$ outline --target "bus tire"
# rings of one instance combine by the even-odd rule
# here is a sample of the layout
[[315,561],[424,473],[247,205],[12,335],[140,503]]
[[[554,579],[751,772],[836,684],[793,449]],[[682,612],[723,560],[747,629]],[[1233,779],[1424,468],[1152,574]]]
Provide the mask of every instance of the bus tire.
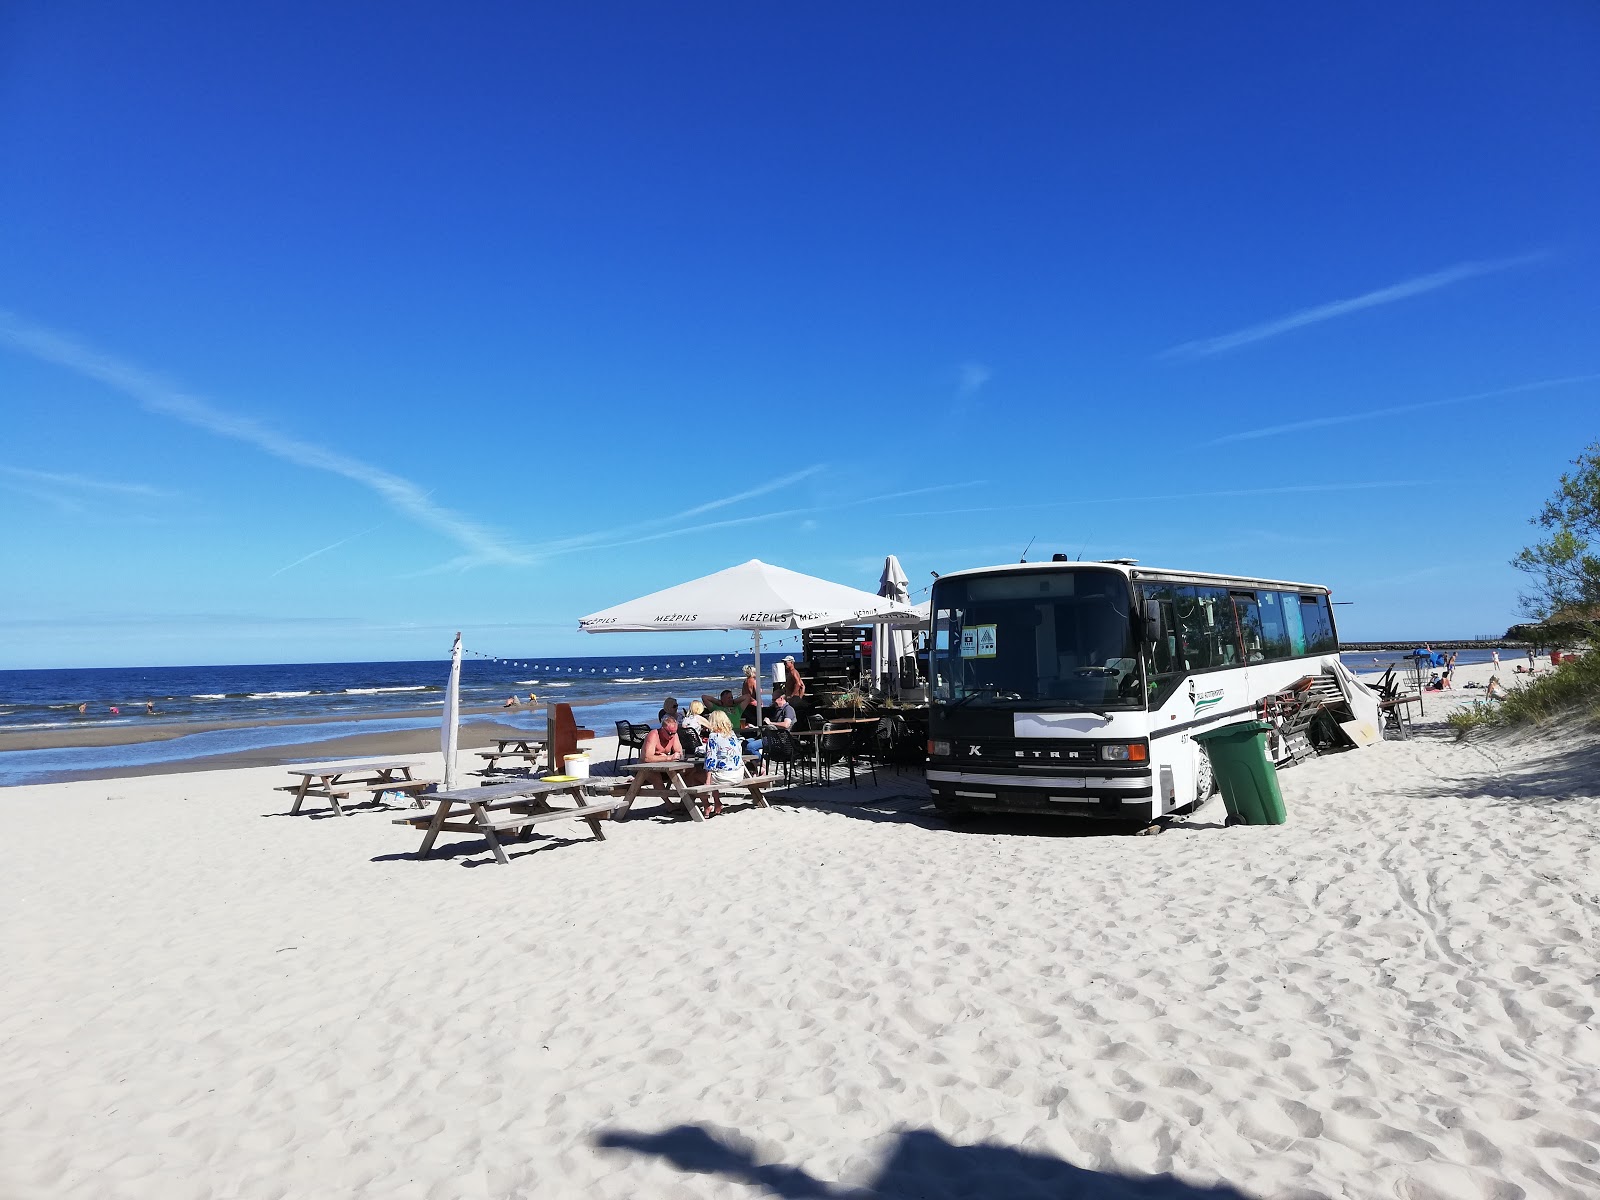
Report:
[[1207,753],[1201,748],[1196,746],[1196,784],[1195,807],[1202,805],[1217,792],[1217,785]]

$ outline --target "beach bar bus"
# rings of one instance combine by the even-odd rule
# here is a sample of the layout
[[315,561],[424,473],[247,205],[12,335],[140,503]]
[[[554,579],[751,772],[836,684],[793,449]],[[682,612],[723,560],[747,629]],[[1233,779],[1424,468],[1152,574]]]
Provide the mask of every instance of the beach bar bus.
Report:
[[1252,716],[1259,701],[1304,677],[1332,670],[1349,692],[1349,675],[1338,661],[1338,640],[1327,586],[1141,567],[1133,560],[1071,562],[1057,561],[971,569],[939,577],[932,589],[928,781],[937,810],[951,816],[977,812],[1056,813],[1147,823],[1169,813],[1189,811],[1212,794],[1212,774],[1195,734]]

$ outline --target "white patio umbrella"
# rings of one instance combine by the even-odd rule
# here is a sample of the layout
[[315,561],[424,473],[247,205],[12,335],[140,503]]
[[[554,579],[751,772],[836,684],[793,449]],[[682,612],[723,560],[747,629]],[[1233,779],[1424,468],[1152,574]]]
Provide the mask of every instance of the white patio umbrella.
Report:
[[460,673],[461,665],[461,635],[458,631],[455,637],[451,658],[451,666],[444,703],[441,732],[441,741],[444,759],[443,776],[443,790],[448,791],[454,789],[458,741]]
[[750,629],[758,678],[760,674],[761,633],[766,630],[794,630],[857,620],[882,612],[894,617],[910,615],[909,606],[894,604],[868,592],[754,560],[589,615],[579,620],[580,629],[590,633]]
[[[874,674],[880,688],[887,692],[897,692],[899,687],[900,660],[905,651],[907,635],[886,622],[878,622],[874,628]],[[877,594],[894,605],[910,608],[909,580],[895,555],[891,554],[886,557]]]

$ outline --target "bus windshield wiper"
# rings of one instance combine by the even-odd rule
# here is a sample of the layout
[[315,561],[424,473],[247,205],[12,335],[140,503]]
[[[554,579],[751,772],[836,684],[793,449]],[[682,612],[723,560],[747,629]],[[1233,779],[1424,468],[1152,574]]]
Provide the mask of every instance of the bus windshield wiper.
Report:
[[952,711],[965,705],[979,696],[988,693],[998,693],[999,689],[996,685],[987,685],[977,685],[965,695],[950,705],[947,711]]

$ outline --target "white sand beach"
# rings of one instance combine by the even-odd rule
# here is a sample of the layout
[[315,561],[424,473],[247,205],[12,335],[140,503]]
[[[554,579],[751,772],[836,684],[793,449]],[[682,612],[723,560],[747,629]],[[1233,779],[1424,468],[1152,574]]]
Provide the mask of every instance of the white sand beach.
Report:
[[510,847],[511,865],[497,866],[484,844],[446,835],[445,853],[416,860],[419,835],[382,812],[289,817],[282,768],[267,767],[9,788],[0,869],[6,971],[0,977],[0,1195],[15,1200],[120,1197],[1102,1197],[1571,1197],[1600,1194],[1600,1046],[1595,945],[1600,928],[1600,756],[1593,741],[1560,735],[1456,744],[1438,721],[1474,692],[1430,696],[1417,738],[1313,760],[1282,773],[1288,826],[1223,829],[1220,800],[1154,838],[1025,819],[946,827],[928,811],[920,775],[884,773],[877,788],[837,788],[692,825],[643,803],[600,844],[579,823]]

